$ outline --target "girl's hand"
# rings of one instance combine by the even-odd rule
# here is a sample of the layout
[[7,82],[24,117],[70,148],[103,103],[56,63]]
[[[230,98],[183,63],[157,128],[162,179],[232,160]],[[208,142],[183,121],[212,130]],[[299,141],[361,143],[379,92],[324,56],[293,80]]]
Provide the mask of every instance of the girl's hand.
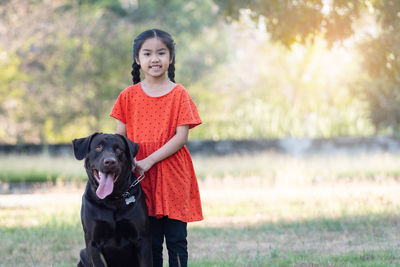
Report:
[[156,162],[149,157],[148,157],[144,159],[136,162],[136,164],[135,171],[142,175],[150,169],[155,163]]
[[137,161],[136,162],[136,157],[134,157],[132,163],[133,161],[132,168],[132,172],[135,172]]

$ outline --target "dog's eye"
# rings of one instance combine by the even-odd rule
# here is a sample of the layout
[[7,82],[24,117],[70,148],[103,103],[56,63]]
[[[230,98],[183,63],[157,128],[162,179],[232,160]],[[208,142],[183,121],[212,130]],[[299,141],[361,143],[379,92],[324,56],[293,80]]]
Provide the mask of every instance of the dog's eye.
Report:
[[123,152],[122,149],[118,148],[115,149],[116,153],[118,153],[119,154]]
[[101,152],[103,149],[103,145],[99,144],[95,149],[97,152]]

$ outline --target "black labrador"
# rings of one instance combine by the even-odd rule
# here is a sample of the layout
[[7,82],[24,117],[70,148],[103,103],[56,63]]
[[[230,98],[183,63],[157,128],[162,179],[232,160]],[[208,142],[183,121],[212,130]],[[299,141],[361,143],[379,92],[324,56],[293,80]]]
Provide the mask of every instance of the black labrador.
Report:
[[87,186],[82,198],[81,217],[85,238],[86,248],[81,250],[79,266],[106,266],[110,267],[137,266],[152,266],[151,241],[149,227],[148,211],[145,201],[145,197],[138,180],[132,171],[133,161],[139,149],[139,145],[120,135],[95,133],[90,136],[72,140],[75,158],[79,160],[85,159],[85,166],[88,177]]

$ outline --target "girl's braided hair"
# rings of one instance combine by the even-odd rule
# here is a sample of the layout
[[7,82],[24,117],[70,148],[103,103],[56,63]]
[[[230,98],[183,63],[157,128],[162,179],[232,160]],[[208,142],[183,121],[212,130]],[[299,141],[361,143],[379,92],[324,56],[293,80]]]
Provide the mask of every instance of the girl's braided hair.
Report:
[[175,83],[175,44],[172,36],[168,33],[159,29],[151,29],[143,32],[136,37],[133,44],[133,57],[132,72],[131,72],[133,79],[133,84],[140,83],[140,65],[137,64],[135,59],[139,57],[139,52],[141,47],[146,40],[152,38],[157,38],[161,40],[167,47],[169,51],[172,61],[169,65],[168,72],[168,76],[171,81]]

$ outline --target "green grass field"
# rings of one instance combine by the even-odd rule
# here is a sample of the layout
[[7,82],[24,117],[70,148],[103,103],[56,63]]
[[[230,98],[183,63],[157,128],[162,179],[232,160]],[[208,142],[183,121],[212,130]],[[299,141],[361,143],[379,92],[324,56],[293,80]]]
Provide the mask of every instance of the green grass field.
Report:
[[[400,183],[398,176],[400,169],[400,155],[389,154],[334,157],[294,157],[270,154],[217,157],[194,157],[195,166],[198,173],[205,218],[203,222],[189,223],[189,240],[190,266],[400,266],[400,197]],[[30,171],[35,170],[39,173],[53,173],[55,178],[41,177],[46,181],[55,181],[50,188],[39,187],[31,193],[0,194],[0,266],[76,266],[80,250],[84,245],[79,213],[85,175],[83,164],[70,158],[32,157],[13,157],[1,157],[0,173],[15,173],[15,182],[19,176],[26,181],[41,181],[41,179],[29,179]],[[2,186],[11,179],[2,177]],[[20,165],[17,161],[25,163]]]

